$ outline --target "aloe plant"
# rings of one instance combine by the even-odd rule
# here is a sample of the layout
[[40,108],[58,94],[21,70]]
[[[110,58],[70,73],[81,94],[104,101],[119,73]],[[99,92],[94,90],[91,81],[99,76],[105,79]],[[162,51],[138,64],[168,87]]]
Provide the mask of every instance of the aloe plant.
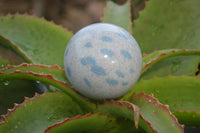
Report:
[[[187,0],[177,1],[167,0],[163,1],[159,0],[151,0],[146,2],[145,9],[140,12],[139,18],[133,21],[131,15],[136,3],[129,1],[122,5],[118,5],[112,1],[108,1],[102,22],[112,23],[121,26],[132,34],[138,42],[141,48],[143,55],[143,68],[140,78],[130,92],[118,99],[98,101],[83,96],[71,87],[65,74],[63,62],[65,48],[73,34],[67,30],[43,19],[36,18],[35,16],[19,15],[0,16],[0,112],[1,116],[0,125],[0,132],[5,133],[19,133],[23,132],[36,133],[42,132],[46,133],[75,132],[100,132],[119,133],[123,132],[172,133],[184,132],[184,127],[200,127],[200,93],[198,92],[200,87],[200,63],[199,26],[200,20],[198,16],[200,15],[199,7],[200,1],[196,0]],[[186,128],[185,132],[189,132]]]

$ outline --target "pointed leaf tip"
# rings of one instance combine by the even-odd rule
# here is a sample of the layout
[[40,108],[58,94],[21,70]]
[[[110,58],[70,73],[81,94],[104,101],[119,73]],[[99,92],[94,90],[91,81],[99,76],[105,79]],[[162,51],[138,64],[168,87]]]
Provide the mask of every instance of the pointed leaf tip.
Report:
[[[153,130],[157,132],[162,132],[162,133],[167,131],[168,133],[169,129],[167,128],[171,127],[170,132],[178,132],[183,133],[184,131],[184,129],[182,125],[180,124],[179,123],[176,117],[170,112],[169,107],[160,103],[157,98],[152,97],[152,95],[147,95],[143,92],[139,94],[136,94],[134,91],[133,95],[127,100],[137,105],[140,109],[140,117],[150,123]],[[159,122],[159,123],[157,122],[158,120]]]
[[118,105],[126,108],[133,112],[134,116],[133,114],[133,119],[135,126],[136,129],[138,129],[139,125],[138,127],[139,122],[140,114],[139,108],[135,105],[134,104],[127,101],[116,101],[113,100],[109,101],[104,101],[104,104],[109,104]]

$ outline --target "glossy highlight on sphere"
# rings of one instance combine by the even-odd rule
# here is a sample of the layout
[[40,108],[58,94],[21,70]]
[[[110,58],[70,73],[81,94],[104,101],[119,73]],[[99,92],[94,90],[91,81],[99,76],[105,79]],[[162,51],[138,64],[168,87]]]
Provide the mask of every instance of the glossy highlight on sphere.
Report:
[[113,99],[119,97],[123,95],[131,89],[136,82],[140,75],[142,67],[142,57],[140,49],[137,43],[131,34],[122,28],[118,26],[112,24],[104,23],[98,23],[87,26],[76,33],[72,38],[68,44],[65,52],[64,59],[64,63],[66,75],[74,88],[82,94],[89,98],[96,99]]

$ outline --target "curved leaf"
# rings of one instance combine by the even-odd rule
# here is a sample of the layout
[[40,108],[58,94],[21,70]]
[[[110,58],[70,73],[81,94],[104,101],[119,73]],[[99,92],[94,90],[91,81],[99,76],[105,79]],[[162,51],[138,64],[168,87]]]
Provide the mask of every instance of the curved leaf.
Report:
[[[173,133],[184,132],[183,125],[180,125],[177,120],[176,117],[174,117],[170,111],[168,106],[160,104],[159,101],[150,95],[147,95],[143,93],[138,94],[134,93],[131,97],[128,98],[128,100],[138,106],[140,110],[140,117],[144,119],[150,123],[155,131],[165,133]],[[139,124],[140,126],[140,123]]]
[[187,126],[195,127],[199,127],[200,125],[200,113],[194,111],[190,112],[186,111],[177,111],[173,113],[178,119],[180,123],[185,124]]
[[[163,50],[154,50],[152,53],[148,54],[143,54],[143,67],[145,67],[149,64],[156,61],[156,60],[160,58],[160,56],[166,55],[171,53],[175,53],[179,51],[180,52],[181,52],[185,50],[173,49],[175,50],[170,49],[167,49]],[[188,51],[186,50],[184,51],[186,52]]]
[[[154,98],[150,95],[147,95],[143,93],[139,94],[134,94],[126,100],[133,102],[132,103],[130,103],[126,101],[117,101],[105,102],[104,104],[97,106],[97,110],[94,112],[100,112],[104,114],[109,114],[121,119],[125,119],[134,122],[133,127],[135,123],[136,129],[138,124],[139,124],[139,128],[141,131],[141,129],[147,132],[153,133],[162,132],[162,133],[169,132],[175,132],[173,133],[183,132],[183,126],[180,125],[175,117],[172,115],[167,106],[160,104],[158,100]],[[139,119],[139,123],[138,123],[138,119]]]
[[122,5],[117,5],[117,4],[111,1],[108,1],[107,4],[106,9],[104,13],[104,15],[103,22],[106,23],[111,23],[119,26],[124,28],[125,29],[129,32],[132,33],[132,25],[130,7],[131,9],[131,1],[129,0],[124,4]]
[[25,53],[21,53],[23,52],[19,50],[21,49],[19,49],[10,41],[6,38],[4,37],[0,34],[0,54],[2,57],[7,59],[18,64],[23,63],[21,62],[26,62],[31,63],[31,60],[27,57],[25,57],[27,56],[23,54]]
[[200,1],[196,0],[180,0],[182,1],[176,0],[166,0],[162,1],[158,0],[150,0],[146,5],[145,9],[141,12],[139,17],[134,23],[133,31],[135,39],[137,40],[140,45],[141,49],[144,53],[151,53],[155,49],[159,50],[164,49],[180,49],[184,48],[189,49],[200,49],[200,42],[199,38],[200,30],[199,26],[200,20],[199,16],[200,14],[199,7]]
[[33,97],[35,92],[39,93],[43,93],[44,91],[45,85],[44,85],[40,83],[28,80],[12,80],[8,81],[0,82],[0,116],[1,114],[5,114],[7,113],[7,109],[12,108],[13,108],[15,102],[16,103],[22,103],[24,101],[24,97]]
[[70,96],[84,109],[88,111],[89,110],[93,110],[94,107],[95,109],[95,105],[94,105],[86,98],[77,93],[76,91],[68,86],[65,81],[64,71],[56,66],[49,66],[39,65],[27,64],[23,64],[15,67],[12,66],[7,68],[0,71],[0,80],[4,80],[21,79],[25,79],[37,81],[40,81],[46,84],[52,85],[61,90]]
[[[190,112],[195,111],[199,113],[200,109],[200,106],[198,106],[200,102],[200,94],[198,93],[200,84],[200,76],[193,77],[183,76],[185,75],[181,76],[176,76],[178,77],[172,76],[163,77],[161,78],[155,77],[151,79],[147,80],[141,80],[137,83],[136,83],[134,87],[123,99],[129,99],[129,97],[133,97],[134,93],[139,93],[144,92],[148,94],[152,94],[157,98],[158,98],[160,102],[164,104],[168,104],[172,112],[178,111],[182,111],[181,112],[186,110]],[[189,121],[195,121],[197,120],[191,120],[196,118],[191,117],[189,119],[188,115],[187,117],[177,117],[180,118],[182,122],[183,121],[187,123],[189,123]]]
[[0,43],[0,69],[5,68],[8,64],[12,65],[17,64],[22,62],[22,59],[21,59],[13,52],[9,49],[3,46],[1,42]]
[[135,105],[129,102],[117,101],[111,100],[113,101],[104,101],[104,103],[97,106],[97,110],[96,108],[95,112],[100,112],[104,114],[108,114],[112,115],[121,119],[126,119],[134,122],[133,126],[135,123],[135,128],[138,128],[139,117],[140,113],[139,112],[139,108]]
[[67,78],[65,74],[65,71],[63,69],[59,68],[60,67],[56,65],[52,66],[43,65],[31,64],[21,63],[23,64],[21,64],[17,66],[10,66],[10,65],[4,69],[0,70],[0,72],[6,73],[10,73],[15,71],[30,72],[31,72],[43,75],[49,75],[53,76],[54,79],[62,82],[68,82]]
[[[10,41],[5,38],[3,38],[0,34],[0,69],[3,68],[4,68],[8,65],[12,65],[21,64],[23,62],[25,62],[26,58],[24,61],[23,56],[19,57],[15,52],[11,50],[13,48],[6,47],[7,45],[6,46],[7,42],[9,46]],[[22,53],[17,53],[20,54]]]
[[0,69],[3,68],[5,68],[8,64],[11,65],[19,64],[25,61],[21,58],[11,50],[9,50],[11,49],[6,47],[1,43],[3,43],[2,40],[5,41],[7,41],[7,40],[3,38],[3,39],[1,38],[1,34],[0,37]]
[[98,133],[103,132],[107,132],[111,130],[112,129],[117,126],[117,124],[116,119],[109,117],[105,115],[102,115],[99,113],[95,114],[87,114],[83,116],[77,116],[73,118],[68,118],[63,121],[52,126],[48,128],[43,132],[46,133],[54,133],[69,132],[67,133],[82,132],[92,133],[97,132]]
[[192,111],[198,111],[200,110],[200,106],[195,106],[199,104],[200,100],[200,94],[195,92],[198,92],[200,84],[200,76],[193,77],[183,76],[185,75],[179,76],[170,76],[170,75],[166,77],[155,77],[151,79],[147,80],[141,80],[135,84],[135,85],[131,91],[127,96],[128,97],[133,97],[131,96],[134,92],[139,93],[144,92],[148,94],[152,94],[157,98],[158,98],[161,103],[169,105],[172,112],[177,111],[185,111],[183,110]]
[[[134,129],[134,132],[146,132],[144,131],[151,132],[156,132],[152,127],[152,126],[149,122],[142,118],[140,118],[140,115],[139,108],[135,105],[129,102],[117,101],[113,101],[114,100],[110,101],[105,101],[104,104],[102,104],[98,105],[96,110],[94,111],[97,112],[101,112],[103,114],[108,114],[113,116],[121,120],[125,119],[127,121],[131,121],[131,125],[128,128],[130,129],[131,127],[133,131]],[[127,122],[126,124],[128,124]]]
[[64,52],[67,44],[72,35],[73,34],[64,29],[52,23],[50,23],[42,19],[36,19],[38,18],[22,15],[9,15],[7,16],[1,16],[0,19],[0,34],[9,40],[14,44],[12,46],[11,43],[6,43],[7,47],[12,47],[17,53],[22,52],[21,56],[22,55],[27,56],[33,63],[37,64],[41,64],[52,65],[57,64],[61,67],[63,68]]
[[74,102],[70,97],[65,94],[61,92],[55,92],[53,93],[46,93],[42,95],[41,95],[36,94],[35,98],[28,99],[30,98],[25,98],[26,100],[21,104],[15,104],[15,106],[13,109],[9,110],[8,114],[2,116],[3,119],[0,122],[0,132],[5,133],[20,133],[24,132],[31,133],[38,133],[42,132],[49,126],[55,123],[63,120],[67,117],[73,117],[79,114],[83,114],[83,112],[76,102]]
[[[143,59],[143,68],[141,76],[141,78],[146,79],[148,79],[154,76],[154,75],[159,76],[165,76],[169,74],[169,73],[173,75],[180,75],[184,73],[185,74],[191,76],[195,76],[195,75],[198,70],[198,66],[200,62],[200,51],[198,50],[186,50],[182,49],[184,50],[171,50],[169,53],[169,50],[166,50],[156,51],[153,53],[147,56],[144,56]],[[167,53],[162,53],[162,52],[166,52]]]

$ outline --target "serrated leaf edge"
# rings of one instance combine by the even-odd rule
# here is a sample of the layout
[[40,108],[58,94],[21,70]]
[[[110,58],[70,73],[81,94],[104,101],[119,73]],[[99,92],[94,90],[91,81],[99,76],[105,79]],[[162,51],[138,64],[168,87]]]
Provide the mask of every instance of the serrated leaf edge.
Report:
[[[92,102],[91,103],[91,99],[88,98],[79,93],[78,91],[73,88],[72,88],[65,82],[54,79],[54,77],[52,75],[48,74],[44,75],[46,74],[40,74],[36,73],[29,71],[31,72],[24,72],[20,70],[15,70],[14,72],[6,73],[0,71],[0,76],[2,75],[6,76],[7,75],[12,75],[12,76],[16,74],[16,75],[19,74],[29,76],[38,77],[46,79],[48,79],[54,83],[58,83],[60,85],[56,85],[51,83],[49,83],[47,80],[48,84],[53,84],[52,85],[59,88],[60,89],[75,100],[77,102],[78,102],[81,107],[87,110],[93,110],[95,108]],[[44,82],[41,78],[39,81]],[[28,79],[26,78],[21,78],[20,76],[20,79]],[[82,106],[82,104],[84,105],[85,103],[85,106]],[[55,65],[52,67],[55,68]],[[69,90],[71,91],[68,91]]]
[[46,19],[45,18],[44,16],[40,17],[38,17],[35,13],[31,14],[26,13],[28,12],[22,13],[17,12],[14,14],[9,13],[4,17],[11,16],[23,16],[27,18],[28,18],[32,17],[37,19],[46,21],[47,22],[57,26],[73,34],[74,34],[74,32],[70,30],[66,27],[65,27],[61,24],[56,24],[54,20],[50,20],[50,21]]
[[14,107],[12,109],[8,109],[7,114],[3,115],[1,115],[0,123],[0,127],[3,123],[4,124],[8,122],[6,118],[10,116],[13,112],[16,112],[14,111],[18,109],[16,108],[20,108],[18,107],[22,106],[27,102],[32,100],[45,94],[49,92],[47,92],[46,91],[42,94],[36,93],[35,94],[32,98],[26,97],[24,97],[24,101],[21,103],[20,104],[14,103]]
[[[134,95],[137,95],[142,96],[146,98],[147,98],[149,103],[152,103],[156,106],[160,108],[161,108],[168,113],[171,118],[180,129],[183,133],[184,131],[184,125],[181,125],[178,121],[178,120],[172,113],[169,108],[169,105],[165,105],[161,104],[157,98],[153,97],[153,94],[148,95],[143,92],[139,94],[137,94],[134,92],[132,96],[134,97]],[[143,120],[148,121],[146,120],[145,120],[144,116],[140,114],[140,116]],[[159,132],[155,130],[152,126],[153,125],[150,125],[153,130],[157,132]],[[147,123],[151,124],[150,122]]]
[[30,63],[32,63],[32,60],[28,57],[27,56],[17,45],[7,38],[1,35],[0,34],[0,38],[1,38],[8,42],[9,44],[8,43],[9,46],[2,44],[5,46],[9,48],[22,58],[27,62]]
[[116,101],[112,100],[110,101],[104,100],[104,104],[113,104],[121,106],[126,108],[134,112],[134,121],[136,129],[138,129],[139,118],[140,112],[138,107],[132,103],[131,103],[127,101]]
[[76,92],[78,92],[76,90],[72,88],[64,82],[54,79],[52,75],[48,74],[39,74],[29,71],[31,72],[24,72],[20,70],[15,70],[15,71],[8,73],[0,72],[0,75],[4,75],[2,74],[6,75],[21,74],[32,75],[36,77],[41,77],[46,78],[59,83]]
[[103,116],[109,116],[107,115],[101,115],[101,113],[99,113],[93,114],[89,113],[85,115],[82,115],[84,116],[78,115],[76,116],[71,118],[67,118],[64,120],[51,126],[47,127],[43,133],[46,133],[50,130],[63,124],[70,121],[78,119],[82,119],[87,117],[100,115]]
[[[168,78],[173,77],[183,77],[196,78],[200,78],[200,74],[195,76],[189,76],[184,74],[177,76],[169,74],[167,76],[163,77],[159,77],[155,75],[150,79],[160,79],[170,77]],[[133,87],[129,92],[129,93],[126,94],[128,95],[123,95],[125,96],[121,98],[121,100],[125,100],[129,98],[129,96],[130,98],[132,94],[133,95],[135,93],[133,88],[135,87]],[[146,79],[141,78],[138,82],[146,81]],[[151,94],[152,96],[154,95],[152,94]]]
[[193,111],[186,111],[188,110],[181,111],[177,110],[179,111],[175,111],[174,113],[180,113],[178,112],[182,113],[181,112],[187,113],[191,113],[200,114],[199,112]]
[[65,72],[63,68],[62,70],[57,64],[53,65],[49,66],[51,65],[36,64],[34,64],[22,63],[22,64],[15,66],[17,65],[9,65],[6,67],[2,69],[0,69],[0,72],[10,69],[14,68],[27,67],[37,67],[46,68],[59,70]]
[[[166,58],[171,57],[179,56],[182,55],[186,55],[184,54],[189,55],[200,55],[200,51],[196,50],[188,50],[182,49],[177,51],[173,50],[169,51],[171,52],[165,53],[161,53],[158,57],[147,63],[146,64],[142,69],[142,71],[141,75],[148,70],[149,67],[155,64],[159,61]],[[153,53],[156,52],[155,50]]]
[[[169,73],[168,75],[163,77],[159,77],[155,75],[150,79],[159,79],[169,77],[183,77],[196,78],[200,77],[200,74],[199,74],[195,76],[189,76],[183,73],[183,74],[176,76],[177,75],[173,75]],[[145,81],[146,79],[141,78],[140,81]]]

